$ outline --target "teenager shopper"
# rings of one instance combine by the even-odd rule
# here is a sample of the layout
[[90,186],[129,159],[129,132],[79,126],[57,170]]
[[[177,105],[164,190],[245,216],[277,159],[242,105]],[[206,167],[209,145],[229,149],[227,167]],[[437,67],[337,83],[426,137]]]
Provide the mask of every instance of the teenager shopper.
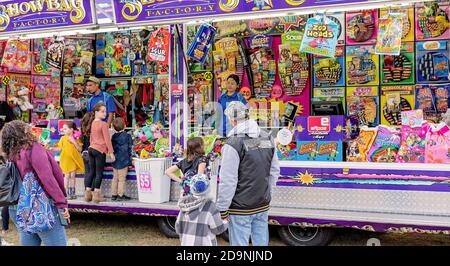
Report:
[[239,77],[233,73],[232,75],[228,76],[226,81],[226,85],[227,91],[220,96],[219,101],[220,106],[221,104],[223,114],[222,127],[218,129],[220,133],[225,136],[230,131],[232,127],[224,112],[229,104],[234,101],[238,101],[243,103],[243,105],[247,103],[244,97],[239,93],[240,81]]
[[[64,185],[64,179],[63,174],[59,166],[41,144],[39,144],[29,125],[21,121],[12,121],[4,126],[1,135],[1,149],[5,154],[7,159],[15,163],[20,173],[23,180],[29,184],[27,180],[36,180],[39,182],[33,182],[34,188],[40,193],[35,195],[39,200],[46,201],[51,207],[47,209],[45,215],[40,216],[38,220],[28,219],[27,216],[41,214],[43,201],[39,206],[35,204],[31,205],[32,201],[28,201],[27,192],[22,188],[18,204],[9,207],[9,213],[19,232],[20,244],[26,246],[38,246],[42,244],[46,246],[65,246],[67,243],[65,230],[62,223],[63,219],[69,222],[70,218]],[[21,229],[24,224],[24,219],[26,219],[26,228],[30,228],[46,219],[49,215],[53,216],[52,220],[54,224],[44,231],[34,232],[25,231]],[[35,223],[29,225],[30,221]]]
[[105,105],[106,109],[106,114],[102,121],[107,122],[108,128],[111,126],[116,108],[113,96],[106,92],[101,91],[100,86],[100,80],[94,76],[90,76],[86,82],[86,88],[88,92],[92,94],[92,97],[88,100],[87,105],[87,112],[94,112],[94,108],[97,104],[101,102]]
[[103,102],[99,102],[93,109],[94,116],[90,119],[92,120],[89,127],[90,133],[89,162],[89,172],[88,177],[85,181],[85,199],[87,202],[91,201],[98,203],[105,200],[104,199],[101,194],[101,183],[102,183],[104,167],[106,162],[106,156],[109,155],[113,162],[115,158],[110,135],[107,123],[102,121],[106,116],[106,106]]
[[230,103],[224,114],[230,119],[233,128],[228,134],[228,139],[222,150],[222,157],[218,198],[216,204],[224,219],[229,219],[229,230],[230,244],[234,246],[244,246],[249,244],[250,236],[253,246],[267,246],[269,241],[268,220],[268,212],[271,199],[272,186],[275,186],[280,173],[279,163],[275,150],[275,145],[269,133],[260,129],[257,122],[248,118],[248,109],[243,103],[237,101]]

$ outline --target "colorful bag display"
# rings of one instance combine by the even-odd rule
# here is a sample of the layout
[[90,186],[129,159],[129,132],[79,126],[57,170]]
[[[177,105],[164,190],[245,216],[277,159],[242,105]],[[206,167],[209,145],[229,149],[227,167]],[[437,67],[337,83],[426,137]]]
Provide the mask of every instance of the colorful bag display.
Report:
[[426,135],[425,158],[425,163],[450,163],[449,149],[450,147],[450,128],[446,124],[442,123],[437,125],[430,125],[430,126]]
[[426,121],[420,126],[415,126],[403,125],[401,128],[402,142],[396,158],[397,162],[404,163],[425,163],[425,154],[426,134],[430,125]]
[[147,54],[147,60],[168,65],[169,61],[170,39],[170,33],[167,29],[163,28],[159,28],[158,30],[153,32],[149,42]]
[[346,160],[350,162],[367,162],[368,160],[367,156],[370,149],[377,135],[377,130],[374,128],[363,127],[360,131],[359,135],[356,139],[349,142],[346,155]]
[[392,163],[396,161],[397,154],[401,144],[401,133],[399,129],[395,128],[382,126],[380,125],[378,128],[377,136],[372,146],[369,151],[368,158],[369,162],[377,162]]

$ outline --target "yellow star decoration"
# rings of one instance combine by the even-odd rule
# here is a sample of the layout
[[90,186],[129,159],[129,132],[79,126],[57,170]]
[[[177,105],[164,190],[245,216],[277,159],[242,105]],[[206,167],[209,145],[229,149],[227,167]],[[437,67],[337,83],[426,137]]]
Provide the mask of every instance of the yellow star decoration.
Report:
[[299,132],[303,132],[304,130],[304,129],[301,125],[297,127],[297,131]]
[[296,176],[298,176],[297,180],[303,184],[310,185],[314,184],[314,181],[319,180],[321,180],[318,178],[314,178],[314,174],[310,174],[306,169],[306,172],[304,173],[300,173]]
[[53,133],[56,131],[55,127],[51,127],[50,131]]
[[337,125],[335,129],[334,128],[335,132],[339,133],[339,132],[343,131],[343,127],[341,125]]

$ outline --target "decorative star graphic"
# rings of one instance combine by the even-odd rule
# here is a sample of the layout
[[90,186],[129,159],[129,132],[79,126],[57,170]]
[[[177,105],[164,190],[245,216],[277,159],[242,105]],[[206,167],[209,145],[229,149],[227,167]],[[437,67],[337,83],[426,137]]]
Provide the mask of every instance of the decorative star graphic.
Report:
[[337,125],[335,129],[334,127],[335,132],[339,133],[343,131],[343,127],[341,125]]
[[297,131],[299,132],[303,132],[305,129],[305,127],[304,129],[301,125],[297,127]]
[[321,180],[318,178],[314,178],[314,174],[310,174],[306,169],[306,172],[304,173],[300,173],[296,176],[298,177],[293,179],[300,181],[298,182],[300,182],[305,185],[313,185],[316,180]]

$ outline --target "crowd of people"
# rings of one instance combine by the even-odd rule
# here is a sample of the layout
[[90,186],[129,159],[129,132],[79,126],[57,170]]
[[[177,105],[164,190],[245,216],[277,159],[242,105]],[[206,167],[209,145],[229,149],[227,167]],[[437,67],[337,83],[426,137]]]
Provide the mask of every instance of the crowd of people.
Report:
[[[105,200],[100,190],[103,177],[103,172],[107,156],[113,161],[112,201],[131,199],[125,193],[125,184],[128,168],[132,162],[132,137],[124,131],[126,122],[121,118],[113,119],[114,103],[111,96],[105,92],[101,92],[98,79],[91,77],[87,82],[87,88],[94,95],[88,102],[88,110],[81,122],[81,132],[72,121],[64,124],[63,131],[64,135],[59,143],[57,150],[61,151],[60,162],[55,162],[54,156],[41,145],[33,134],[30,125],[11,117],[5,118],[0,124],[1,157],[3,161],[13,162],[20,174],[23,183],[18,204],[2,209],[3,235],[7,230],[10,217],[18,230],[21,245],[41,245],[52,246],[67,245],[65,226],[71,221],[68,209],[68,199],[76,199],[76,174],[84,173],[84,201],[98,203]],[[236,96],[236,88],[239,80],[230,76],[227,96],[222,97],[220,101],[226,108],[224,113],[230,125],[226,131],[228,139],[222,150],[222,158],[217,202],[213,202],[209,195],[210,184],[206,171],[208,160],[205,156],[203,139],[198,137],[187,140],[187,158],[166,170],[167,175],[182,186],[182,194],[178,203],[180,210],[175,226],[182,245],[217,245],[216,236],[229,229],[230,245],[249,245],[250,239],[253,245],[269,245],[268,214],[272,189],[275,185],[280,172],[274,141],[270,134],[259,128],[257,122],[248,118],[248,110],[243,99]],[[32,208],[29,197],[35,197],[40,201],[41,209]],[[44,217],[44,224],[35,221],[43,219],[29,219],[30,214]],[[112,124],[116,133],[111,137],[109,129]],[[183,174],[181,179],[175,174],[180,170]]]

